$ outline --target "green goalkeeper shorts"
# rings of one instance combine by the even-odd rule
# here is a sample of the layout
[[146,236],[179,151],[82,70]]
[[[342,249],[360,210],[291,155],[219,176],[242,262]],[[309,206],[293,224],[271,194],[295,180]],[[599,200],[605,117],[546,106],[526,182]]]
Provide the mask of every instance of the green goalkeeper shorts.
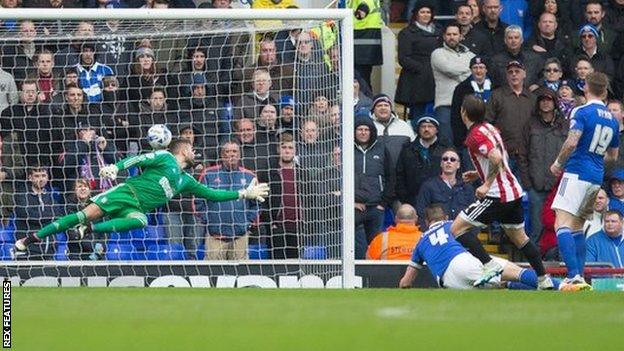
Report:
[[91,198],[90,201],[99,207],[108,215],[112,217],[124,217],[129,214],[135,212],[142,213],[139,202],[130,186],[126,184],[120,184],[106,191]]

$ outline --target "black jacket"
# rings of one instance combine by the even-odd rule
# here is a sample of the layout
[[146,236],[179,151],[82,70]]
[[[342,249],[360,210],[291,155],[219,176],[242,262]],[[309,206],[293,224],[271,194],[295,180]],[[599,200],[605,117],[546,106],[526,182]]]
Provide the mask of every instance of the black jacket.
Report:
[[426,159],[422,157],[419,151],[420,138],[418,138],[410,143],[405,145],[401,151],[397,165],[396,172],[396,193],[399,200],[403,203],[408,203],[415,207],[417,200],[417,196],[422,184],[428,179],[439,174],[441,171],[440,165],[442,153],[448,146],[445,142],[439,139],[434,142],[428,149],[430,155]]
[[[35,232],[51,222],[53,220],[63,214],[63,208],[55,203],[52,193],[48,191],[41,194],[33,194],[29,183],[26,189],[21,189],[15,196],[15,213],[16,239],[20,239],[24,237],[29,233]],[[55,240],[54,236],[49,236],[42,240],[42,242],[29,246],[27,259],[33,260],[52,259],[55,251]]]
[[460,212],[471,204],[475,199],[475,193],[472,184],[462,182],[461,175],[458,174],[457,182],[451,189],[447,184],[439,175],[437,175],[427,180],[422,186],[419,192],[415,208],[417,212],[421,228],[426,228],[425,223],[425,208],[433,204],[441,204],[444,208],[446,213],[451,220],[455,218]]
[[[613,61],[609,55],[608,55],[599,48],[595,54],[589,59],[595,71],[599,71],[604,73],[608,76],[612,78],[615,73],[615,67]],[[583,57],[588,58],[588,56],[583,50],[579,48],[574,51],[574,58]],[[572,72],[576,63],[574,59],[570,64],[570,71]]]
[[354,158],[355,172],[355,202],[373,206],[380,205],[385,207],[393,202],[394,196],[394,191],[395,173],[391,163],[390,154],[385,145],[382,141],[378,140],[375,126],[371,119],[365,117],[358,119],[355,123],[355,128],[361,125],[367,125],[370,129],[370,135],[369,144],[365,147],[355,144]]
[[503,86],[507,84],[506,77],[506,67],[509,62],[515,60],[519,61],[524,65],[526,72],[525,86],[529,86],[538,82],[540,76],[543,68],[544,58],[530,50],[522,49],[516,56],[504,49],[493,56],[490,63],[488,66],[488,74],[491,78],[495,86]]
[[501,52],[505,50],[504,37],[504,32],[508,25],[508,24],[499,20],[498,26],[494,29],[489,28],[485,20],[481,20],[480,22],[475,25],[475,29],[481,31],[488,38],[490,46],[490,53],[495,54]]
[[524,128],[524,141],[519,151],[518,157],[521,183],[524,189],[533,189],[537,191],[545,192],[550,191],[557,182],[557,178],[550,173],[549,168],[556,158],[567,136],[568,128],[568,122],[556,111],[556,119],[551,123],[545,123],[536,111]]
[[552,50],[545,52],[538,52],[533,50],[533,46],[537,45],[547,49],[544,38],[538,32],[534,32],[524,45],[528,50],[532,51],[544,59],[555,57],[559,59],[562,64],[564,65],[571,60],[572,52],[572,41],[568,33],[557,31],[555,36],[554,47]]
[[464,39],[460,42],[464,45],[472,52],[478,55],[491,56],[491,45],[487,36],[482,32],[473,27],[464,37]]
[[429,102],[434,100],[435,90],[435,86],[430,57],[432,52],[441,45],[441,31],[437,27],[434,32],[430,33],[421,29],[413,23],[399,32],[398,39],[398,61],[402,68],[397,85],[395,97],[395,101],[404,105],[410,105]]
[[0,118],[0,126],[3,131],[12,131],[15,137],[13,142],[19,146],[21,154],[26,156],[27,164],[35,164],[39,163],[43,165],[50,166],[54,163],[52,155],[62,153],[62,129],[58,128],[52,128],[52,120],[50,112],[46,105],[40,104],[36,105],[30,110],[22,104],[16,104],[4,110]]
[[472,76],[471,75],[455,87],[453,94],[451,106],[451,127],[452,129],[454,146],[459,150],[464,149],[464,142],[467,135],[467,129],[461,118],[460,111],[463,100],[466,95],[470,95],[474,93],[474,90],[471,84]]

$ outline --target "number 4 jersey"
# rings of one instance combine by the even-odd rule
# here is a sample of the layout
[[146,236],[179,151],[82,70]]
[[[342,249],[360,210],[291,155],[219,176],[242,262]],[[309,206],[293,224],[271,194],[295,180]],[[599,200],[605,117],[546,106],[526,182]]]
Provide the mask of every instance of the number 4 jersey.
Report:
[[585,181],[595,184],[601,184],[604,176],[604,156],[608,148],[617,148],[619,145],[619,126],[617,121],[607,109],[603,102],[595,100],[591,100],[587,104],[579,106],[572,110],[571,114],[570,131],[575,130],[583,132],[576,148],[567,162],[564,169],[568,173],[577,174],[579,179]]
[[420,269],[425,261],[434,276],[441,277],[443,276],[453,258],[462,253],[467,252],[460,243],[455,240],[451,233],[450,229],[452,221],[436,222],[431,225],[428,231],[423,234],[413,251],[411,261]]

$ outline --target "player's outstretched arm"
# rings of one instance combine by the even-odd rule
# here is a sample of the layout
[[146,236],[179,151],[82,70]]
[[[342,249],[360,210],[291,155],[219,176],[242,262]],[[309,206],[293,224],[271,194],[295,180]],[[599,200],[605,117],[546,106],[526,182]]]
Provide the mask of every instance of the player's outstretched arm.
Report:
[[223,190],[213,189],[197,181],[190,175],[186,174],[184,179],[185,183],[183,186],[183,193],[189,193],[207,200],[218,202],[235,200],[239,199],[256,200],[262,203],[268,195],[269,186],[265,183],[258,184],[255,177],[247,188],[240,190]]
[[248,187],[239,191],[239,198],[243,199],[251,200],[255,200],[260,202],[264,202],[266,197],[267,197],[269,192],[269,188],[268,184],[264,183],[258,183],[257,178],[254,178],[251,182]]
[[418,272],[418,270],[415,266],[409,265],[406,270],[404,276],[400,279],[399,286],[401,288],[411,288],[413,283],[413,282],[417,276]]

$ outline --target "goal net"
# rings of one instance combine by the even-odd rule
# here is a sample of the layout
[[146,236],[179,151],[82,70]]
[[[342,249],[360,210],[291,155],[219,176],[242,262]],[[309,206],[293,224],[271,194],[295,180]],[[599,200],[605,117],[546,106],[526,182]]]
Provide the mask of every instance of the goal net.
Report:
[[[2,218],[1,254],[3,275],[24,285],[247,286],[354,286],[352,206],[342,206],[352,202],[352,149],[352,67],[350,11],[343,10],[70,10],[48,11],[22,9],[2,12],[0,67]],[[164,124],[174,137],[191,141],[195,155],[194,165],[186,169],[199,183],[218,190],[242,190],[255,178],[270,185],[270,194],[264,203],[246,200],[218,202],[205,200],[191,193],[177,194],[166,204],[146,213],[147,227],[121,230],[125,224],[112,225],[106,233],[91,233],[81,240],[75,228],[42,238],[23,254],[12,249],[15,241],[41,229],[55,219],[84,209],[98,193],[116,202],[96,224],[115,219],[125,223],[132,219],[132,200],[141,208],[145,194],[130,186],[130,204],[114,198],[115,191],[130,178],[140,178],[156,156],[147,131],[154,125]],[[128,167],[113,181],[98,176],[101,168],[132,156],[151,154],[137,167]],[[154,192],[164,190],[154,183]]]

